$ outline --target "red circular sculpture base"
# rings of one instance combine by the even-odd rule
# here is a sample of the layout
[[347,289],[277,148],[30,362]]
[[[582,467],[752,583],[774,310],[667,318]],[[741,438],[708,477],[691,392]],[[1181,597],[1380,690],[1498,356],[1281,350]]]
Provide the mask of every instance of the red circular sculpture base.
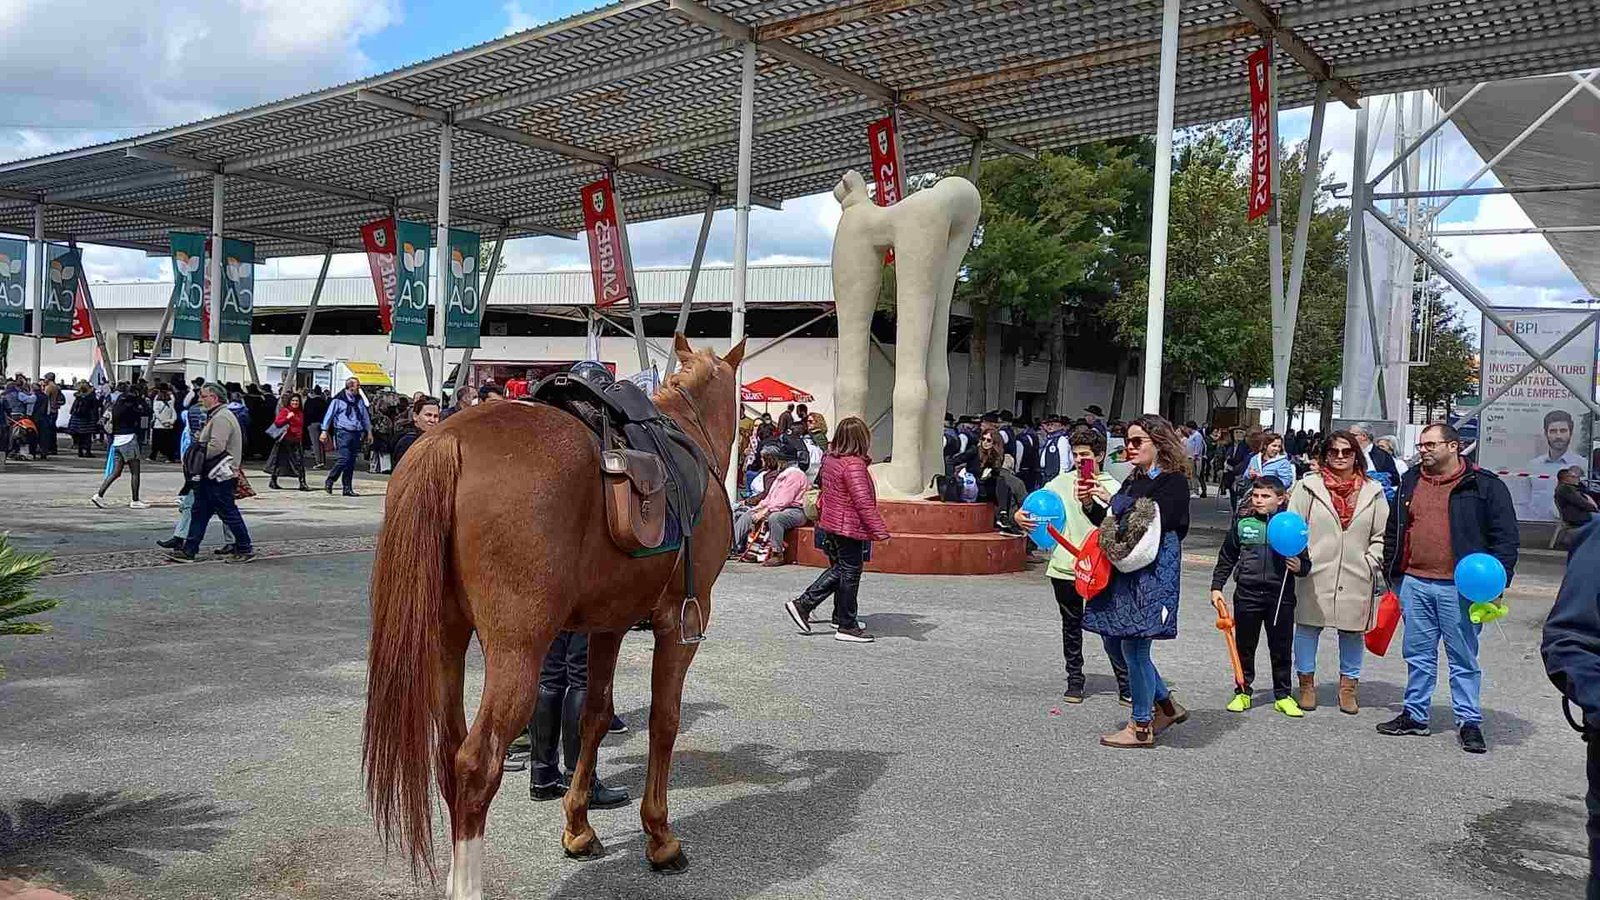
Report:
[[[929,501],[880,501],[879,508],[892,535],[890,542],[874,544],[867,571],[900,574],[963,575],[989,575],[1024,571],[1027,559],[1027,539],[994,531],[995,507],[990,504],[964,504]],[[798,529],[789,542],[791,559],[803,565],[821,568],[829,565],[824,554],[814,546],[813,528]]]

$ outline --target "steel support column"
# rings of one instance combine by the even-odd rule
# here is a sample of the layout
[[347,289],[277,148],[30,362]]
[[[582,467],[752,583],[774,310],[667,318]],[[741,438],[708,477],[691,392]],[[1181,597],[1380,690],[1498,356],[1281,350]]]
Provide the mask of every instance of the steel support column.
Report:
[[[1287,418],[1280,426],[1279,408],[1286,410],[1290,368],[1292,359],[1311,220],[1320,176],[1320,153],[1326,106],[1331,90],[1329,82],[1321,82],[1318,86],[1314,103],[1310,130],[1307,141],[1295,235],[1290,265],[1288,288],[1282,313],[1284,340],[1281,353],[1274,353],[1274,427],[1288,428]],[[1273,134],[1276,139],[1276,123]]]
[[968,171],[968,179],[974,186],[978,185],[981,175],[983,143],[981,139],[975,139]]
[[1387,412],[1373,405],[1373,373],[1377,360],[1367,358],[1377,353],[1377,340],[1368,341],[1372,325],[1365,300],[1365,209],[1370,191],[1366,175],[1369,161],[1368,144],[1371,116],[1369,101],[1363,101],[1357,112],[1353,156],[1351,211],[1348,227],[1348,256],[1340,391],[1342,403],[1342,417],[1349,419],[1372,419],[1385,416]]
[[447,371],[445,356],[447,306],[446,302],[449,280],[449,240],[451,176],[453,127],[448,121],[439,124],[438,153],[438,201],[435,270],[432,287],[433,326],[436,355],[437,382],[430,378],[429,389],[431,394],[436,387],[441,395]]
[[299,365],[302,358],[304,347],[311,330],[331,263],[332,252],[328,251],[324,256],[291,358],[286,379],[291,391],[295,390]]
[[[686,334],[697,284],[719,196],[711,193],[708,197],[701,225],[675,327],[675,334]],[[675,355],[668,360],[667,371],[668,375],[677,369],[678,361]]]
[[[42,370],[43,326],[43,304],[47,259],[45,240],[45,206],[36,202],[34,209],[33,247],[34,269],[28,284],[32,294],[31,306],[33,314],[33,355],[32,378],[36,384],[40,378]],[[114,373],[107,372],[108,376],[115,380]]]
[[[488,264],[488,268],[482,288],[479,294],[478,313],[478,323],[481,343],[482,324],[486,314],[487,303],[492,290],[500,263],[508,229],[503,226],[497,236],[496,244]],[[468,347],[464,350],[452,388],[453,394],[459,394],[466,385],[475,348]],[[440,400],[442,406],[443,400],[441,395]]]
[[734,261],[734,292],[730,344],[736,346],[744,339],[748,284],[748,264],[751,175],[754,129],[754,93],[757,45],[751,41],[743,46],[737,163],[737,188],[735,208]]
[[[1287,324],[1283,263],[1284,259],[1281,207],[1281,161],[1278,83],[1276,71],[1276,49],[1269,46],[1268,85],[1269,121],[1269,179],[1271,190],[1268,220],[1269,291],[1274,370],[1272,429],[1281,433],[1288,432],[1287,385],[1288,359],[1292,351],[1292,327]],[[1281,380],[1276,376],[1280,368],[1284,374]]]
[[210,281],[208,302],[209,316],[209,331],[201,337],[208,339],[207,381],[213,383],[220,380],[220,331],[223,272],[222,264],[223,252],[224,202],[225,176],[216,173],[212,178],[212,222],[211,227],[212,241],[207,266]]
[[1158,99],[1158,112],[1150,252],[1150,261],[1143,384],[1143,412],[1160,414],[1161,384],[1170,192],[1172,168],[1172,142],[1175,102],[1180,10],[1180,0],[1164,0]]
[[1551,364],[1520,335],[1515,332],[1493,307],[1487,298],[1472,283],[1453,268],[1446,259],[1411,236],[1388,216],[1373,208],[1371,215],[1414,253],[1436,271],[1465,299],[1474,306],[1500,331],[1596,415],[1600,417],[1600,403],[1595,402],[1593,386],[1574,381],[1572,377]]
[[[86,311],[90,322],[91,329],[105,367],[110,372],[116,372],[115,360],[107,343],[104,330],[96,309],[80,252],[76,288],[83,292]],[[69,244],[74,250],[79,249],[75,239],[69,238]]]
[[151,381],[155,363],[168,337],[175,310],[175,304],[169,298],[156,334],[155,342],[145,367],[144,377],[147,382]]
[[246,341],[241,344],[246,366],[251,383],[260,385],[260,378],[253,352],[253,348],[250,342]]
[[[629,314],[632,322],[641,373],[652,369],[643,318],[642,302],[637,285],[628,233],[628,228],[622,196],[618,190],[613,172],[607,171],[612,183],[614,209],[629,294]],[[666,354],[668,360],[673,354]]]

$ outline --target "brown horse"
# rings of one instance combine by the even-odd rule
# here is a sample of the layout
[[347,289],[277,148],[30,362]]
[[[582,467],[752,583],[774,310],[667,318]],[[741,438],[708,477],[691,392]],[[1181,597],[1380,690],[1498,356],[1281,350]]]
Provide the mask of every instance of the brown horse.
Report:
[[[450,815],[453,846],[448,900],[480,900],[482,844],[488,807],[499,786],[505,749],[531,718],[541,662],[551,641],[562,630],[589,632],[589,691],[582,717],[582,754],[563,803],[566,821],[560,841],[569,857],[597,856],[603,849],[586,816],[597,750],[612,715],[612,678],[621,642],[629,627],[648,617],[655,631],[647,781],[640,808],[649,862],[656,870],[681,870],[688,861],[667,823],[666,792],[684,679],[698,645],[683,642],[679,619],[685,588],[681,553],[634,559],[611,543],[603,504],[598,444],[583,422],[551,406],[495,402],[453,415],[411,448],[389,484],[371,582],[372,627],[363,750],[367,795],[387,847],[397,841],[410,858],[414,874],[434,875],[430,785],[435,781]],[[682,366],[655,397],[658,407],[700,445],[713,471],[690,544],[701,623],[710,619],[712,586],[724,565],[731,534],[731,509],[723,489],[737,417],[736,371],[745,351],[742,342],[724,358],[694,349],[678,334],[674,347]],[[476,631],[486,666],[481,702],[469,733],[463,707],[465,654]],[[697,632],[691,605],[687,633]]]

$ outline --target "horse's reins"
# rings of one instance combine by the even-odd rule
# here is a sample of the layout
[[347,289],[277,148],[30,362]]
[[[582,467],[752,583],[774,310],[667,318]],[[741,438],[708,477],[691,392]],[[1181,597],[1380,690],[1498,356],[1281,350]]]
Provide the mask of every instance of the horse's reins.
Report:
[[[681,542],[679,555],[684,564],[685,576],[685,596],[680,608],[680,644],[696,644],[704,641],[704,615],[694,591],[693,556],[691,543],[692,527],[686,527]],[[726,475],[716,464],[714,456],[715,445],[704,422],[698,404],[692,396],[679,385],[673,384],[673,388],[686,405],[693,422],[703,438],[707,466],[718,478],[718,485],[726,483]],[[684,625],[691,603],[694,607],[697,625],[695,633],[691,636]],[[682,484],[674,486],[682,501]]]

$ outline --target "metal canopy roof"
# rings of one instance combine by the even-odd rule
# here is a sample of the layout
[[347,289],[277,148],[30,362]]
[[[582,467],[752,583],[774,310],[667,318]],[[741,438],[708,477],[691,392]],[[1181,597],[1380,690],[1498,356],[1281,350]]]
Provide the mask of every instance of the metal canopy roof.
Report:
[[[1570,98],[1492,168],[1497,178],[1506,187],[1570,184],[1600,184],[1600,96],[1576,85],[1573,77],[1559,76],[1506,81],[1482,86],[1451,118],[1476,152],[1485,160],[1493,160],[1568,93]],[[1536,228],[1570,228],[1600,225],[1600,190],[1517,194],[1515,198]],[[1600,296],[1600,235],[1590,232],[1549,232],[1543,236],[1592,296]],[[1441,101],[1452,105],[1464,91],[1441,92]]]
[[[405,217],[432,222],[437,191],[437,121],[454,122],[453,224],[489,233],[570,235],[581,228],[578,187],[613,165],[630,221],[698,212],[711,192],[731,204],[735,177],[741,43],[758,41],[754,202],[768,204],[829,189],[846,168],[866,164],[865,125],[899,103],[906,164],[914,171],[947,171],[969,160],[975,138],[993,152],[1025,153],[1154,130],[1161,0],[626,0],[609,6],[381,76],[143,136],[0,166],[0,230],[31,234],[33,202],[45,201],[47,235],[165,252],[169,228],[209,230],[212,172],[227,177],[225,232],[256,240],[260,257],[357,249],[358,227],[396,206]],[[1239,117],[1247,112],[1244,57],[1260,43],[1259,28],[1276,29],[1281,96],[1286,107],[1311,100],[1316,77],[1333,76],[1339,99],[1567,69],[1600,61],[1600,0],[1184,0],[1177,107],[1180,126]]]

